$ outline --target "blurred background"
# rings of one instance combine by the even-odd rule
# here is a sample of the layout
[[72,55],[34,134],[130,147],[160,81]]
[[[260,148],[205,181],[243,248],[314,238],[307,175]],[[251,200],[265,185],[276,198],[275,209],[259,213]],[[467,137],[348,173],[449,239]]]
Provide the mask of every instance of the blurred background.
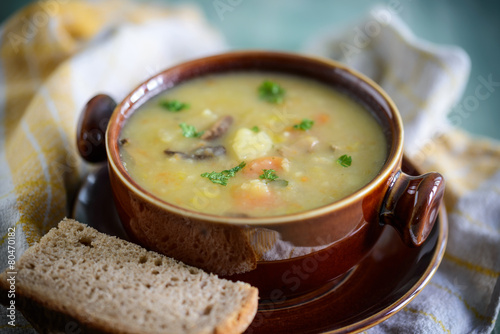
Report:
[[[476,96],[476,89],[480,84],[479,77],[486,78],[494,82],[491,93],[488,98],[479,101],[479,103],[462,122],[459,126],[474,134],[500,139],[500,0],[443,0],[439,1],[427,0],[390,0],[377,2],[380,4],[397,4],[401,9],[399,14],[418,37],[435,43],[461,46],[471,57],[471,71],[468,84],[460,103],[467,97]],[[233,49],[269,49],[291,51],[301,51],[309,41],[323,32],[339,30],[350,26],[363,18],[376,3],[371,0],[334,1],[330,0],[272,0],[156,0],[156,2],[178,5],[183,4],[194,4],[202,10],[212,26],[224,35],[229,46]],[[33,0],[2,0],[0,4],[0,19],[2,23],[14,12]],[[224,13],[217,9],[218,2],[226,5]],[[500,333],[500,323],[497,322],[495,333]]]
[[[375,4],[371,0],[352,0],[348,2],[325,0],[308,1],[304,0],[219,0],[226,5],[224,13],[216,8],[217,1],[207,0],[157,0],[156,2],[170,3],[175,5],[189,3],[197,5],[201,8],[212,25],[224,35],[229,46],[234,49],[248,49],[252,48],[297,51],[303,49],[304,45],[316,35],[326,31],[341,29],[364,17]],[[495,82],[500,82],[500,2],[493,0],[470,1],[466,0],[390,0],[378,2],[382,4],[397,3],[401,9],[400,15],[417,36],[435,43],[458,45],[467,51],[472,62],[470,79],[463,97],[474,96],[476,87],[480,84],[478,77],[491,78]],[[460,125],[472,133],[500,139],[500,84],[491,95],[480,103]],[[0,21],[4,22],[13,12],[32,1],[30,0],[0,1]]]
[[[200,7],[212,25],[224,35],[229,46],[234,49],[248,49],[252,48],[297,51],[303,49],[305,44],[315,36],[324,32],[344,28],[363,18],[376,3],[369,0],[334,1],[328,0],[272,0],[155,0],[161,3],[168,3],[176,5],[190,3]],[[435,43],[458,45],[467,51],[472,63],[470,78],[462,100],[466,97],[475,95],[475,90],[480,84],[477,77],[490,78],[494,82],[500,82],[500,2],[493,0],[470,1],[466,0],[391,0],[377,2],[381,4],[397,4],[401,8],[400,15],[417,36]],[[500,83],[487,99],[481,101],[459,125],[474,134],[500,139]],[[13,12],[32,1],[29,0],[0,1],[0,21],[4,22]],[[226,4],[223,11],[217,9],[217,3]]]

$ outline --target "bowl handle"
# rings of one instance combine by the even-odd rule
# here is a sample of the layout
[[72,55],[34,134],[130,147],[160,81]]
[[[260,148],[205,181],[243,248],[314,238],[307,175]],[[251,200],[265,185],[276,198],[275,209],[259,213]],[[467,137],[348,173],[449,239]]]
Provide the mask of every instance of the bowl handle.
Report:
[[110,96],[104,94],[100,94],[95,96],[87,102],[80,115],[77,128],[77,146],[81,157],[90,162],[96,163],[106,161],[105,134],[111,116],[117,104]]
[[437,172],[433,172],[418,176],[410,176],[399,170],[394,176],[385,197],[380,215],[381,222],[393,226],[398,232],[405,243],[413,248],[422,245],[432,229],[438,214],[439,208],[444,192],[445,184],[443,176]]

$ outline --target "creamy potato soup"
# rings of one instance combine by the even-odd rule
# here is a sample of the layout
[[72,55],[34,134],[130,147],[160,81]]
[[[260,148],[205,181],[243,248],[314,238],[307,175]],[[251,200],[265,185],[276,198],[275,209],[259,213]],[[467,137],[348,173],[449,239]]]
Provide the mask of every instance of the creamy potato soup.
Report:
[[248,216],[271,216],[289,214],[319,207],[336,201],[360,189],[376,176],[386,160],[387,146],[381,127],[366,109],[354,100],[330,87],[316,81],[283,74],[251,72],[237,72],[198,78],[182,84],[155,97],[136,110],[126,122],[120,135],[120,153],[123,165],[135,181],[145,189],[165,201],[181,207],[211,214],[243,217]]

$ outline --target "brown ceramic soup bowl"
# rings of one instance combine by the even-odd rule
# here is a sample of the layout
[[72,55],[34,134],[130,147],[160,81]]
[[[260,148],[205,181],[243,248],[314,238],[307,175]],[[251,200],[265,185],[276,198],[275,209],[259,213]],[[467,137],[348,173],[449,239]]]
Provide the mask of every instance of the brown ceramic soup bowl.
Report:
[[[423,243],[433,227],[444,190],[444,179],[439,173],[430,173],[420,176],[408,176],[400,170],[403,157],[403,131],[401,118],[395,105],[382,89],[368,78],[336,62],[293,54],[252,51],[228,53],[183,63],[157,74],[140,85],[117,105],[108,95],[98,95],[88,102],[82,114],[78,128],[77,141],[81,155],[89,161],[95,162],[107,159],[115,204],[121,220],[131,239],[144,246],[192,265],[220,275],[249,282],[259,288],[261,298],[276,302],[319,289],[337,281],[369,253],[379,237],[385,225],[390,225],[397,230],[404,242],[410,247],[418,247]],[[193,78],[235,71],[253,71],[278,72],[314,79],[346,94],[366,107],[381,126],[385,135],[388,154],[384,165],[375,178],[361,189],[334,203],[303,212],[288,215],[256,218],[219,216],[189,210],[164,201],[144,189],[127,172],[119,157],[119,133],[129,117],[144,103],[161,92]],[[272,260],[261,255],[270,249],[275,249]],[[108,119],[105,141],[103,140],[105,126]]]

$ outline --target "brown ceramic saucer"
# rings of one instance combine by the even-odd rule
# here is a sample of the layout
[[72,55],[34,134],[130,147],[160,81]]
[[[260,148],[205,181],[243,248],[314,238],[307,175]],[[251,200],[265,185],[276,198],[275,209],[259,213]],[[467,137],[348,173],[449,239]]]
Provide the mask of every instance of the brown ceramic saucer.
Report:
[[[429,236],[420,248],[410,248],[405,246],[393,228],[387,226],[371,253],[355,267],[340,283],[326,291],[322,286],[321,291],[308,301],[294,307],[292,299],[287,305],[271,310],[268,305],[262,305],[247,333],[347,333],[363,331],[385,320],[399,311],[406,305],[424,288],[438,268],[444,254],[448,233],[446,212],[441,208],[438,218]],[[125,231],[120,223],[113,203],[107,167],[103,167],[90,174],[79,193],[74,206],[73,215],[76,219],[106,233],[127,239]],[[411,175],[418,175],[417,171],[408,160],[403,159],[403,171]]]

